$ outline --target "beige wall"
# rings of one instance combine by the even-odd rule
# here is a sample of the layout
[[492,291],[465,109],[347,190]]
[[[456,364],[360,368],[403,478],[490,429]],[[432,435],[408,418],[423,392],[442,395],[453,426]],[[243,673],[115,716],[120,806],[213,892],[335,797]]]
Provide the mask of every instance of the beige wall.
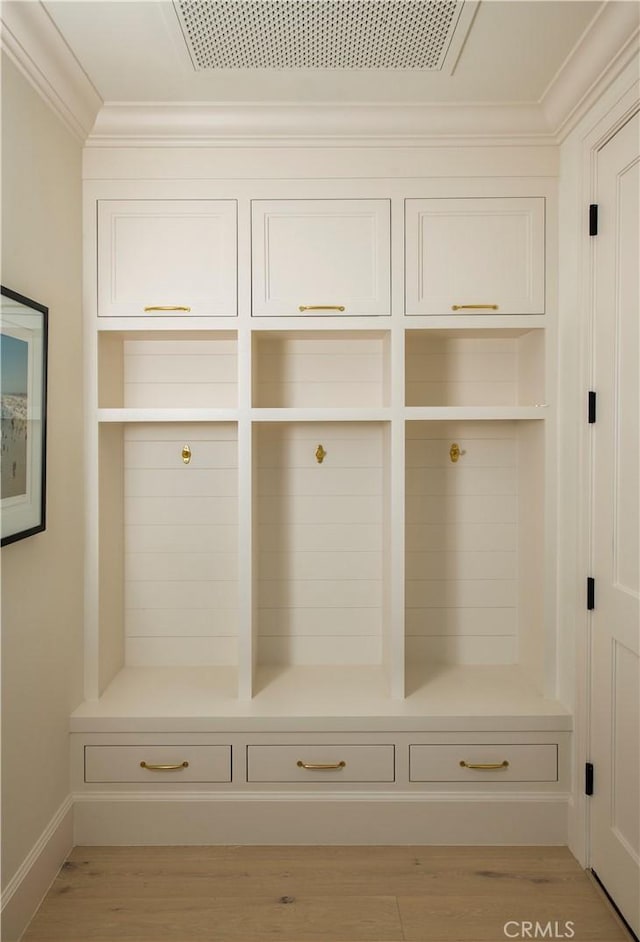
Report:
[[48,461],[47,470],[47,531],[2,548],[2,746],[3,886],[9,882],[69,792],[68,717],[82,697],[83,522],[81,300],[81,146],[12,64],[2,58],[2,284],[49,307]]

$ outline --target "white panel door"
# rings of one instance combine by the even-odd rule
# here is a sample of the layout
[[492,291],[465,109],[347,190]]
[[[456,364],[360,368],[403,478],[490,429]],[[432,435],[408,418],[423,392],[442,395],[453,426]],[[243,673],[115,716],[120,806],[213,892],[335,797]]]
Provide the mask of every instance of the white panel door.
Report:
[[236,293],[237,289],[236,202],[231,200],[108,200],[98,202],[98,315],[103,316],[148,316],[151,322],[155,317],[171,315],[235,316],[237,312]]
[[304,315],[388,315],[390,311],[390,204],[388,200],[316,200],[253,201],[252,206],[252,291],[254,316]]
[[595,579],[595,608],[592,619],[591,754],[594,767],[594,793],[591,799],[591,865],[636,933],[640,933],[640,616],[639,403],[640,397],[638,260],[640,256],[638,210],[640,203],[639,145],[640,123],[637,114],[607,143],[598,156],[597,168],[599,216],[599,234],[594,238],[595,276],[594,374],[597,397],[597,420],[594,427],[593,572]]
[[445,198],[406,200],[406,313],[414,315],[469,314],[541,314],[545,312],[545,232],[545,202],[543,198]]

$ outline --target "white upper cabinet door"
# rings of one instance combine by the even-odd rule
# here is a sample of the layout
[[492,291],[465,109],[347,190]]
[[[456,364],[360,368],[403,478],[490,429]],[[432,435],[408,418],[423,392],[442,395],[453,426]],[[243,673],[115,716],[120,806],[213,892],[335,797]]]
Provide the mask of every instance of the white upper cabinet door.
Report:
[[253,201],[252,206],[252,292],[254,316],[304,315],[390,315],[390,202],[386,200],[316,200]]
[[160,316],[164,315],[233,316],[237,314],[237,203],[232,200],[109,200],[98,202],[98,314],[102,316]]
[[545,207],[543,198],[439,198],[406,200],[406,313],[410,315],[477,314],[543,314],[545,310]]

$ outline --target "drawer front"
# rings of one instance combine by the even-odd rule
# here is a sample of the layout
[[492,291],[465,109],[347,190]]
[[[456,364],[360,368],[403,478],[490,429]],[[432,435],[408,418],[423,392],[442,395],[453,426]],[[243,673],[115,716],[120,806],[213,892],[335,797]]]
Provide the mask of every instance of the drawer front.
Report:
[[85,781],[89,783],[143,783],[147,784],[227,782],[231,782],[231,747],[225,745],[205,746],[183,745],[171,745],[153,746],[145,745],[123,746],[85,746]]
[[393,745],[300,745],[289,746],[279,745],[257,746],[247,746],[248,762],[248,782],[320,782],[332,784],[346,782],[393,782],[395,778],[395,754]]
[[557,781],[558,769],[557,744],[462,744],[458,745],[410,745],[410,782],[482,782],[491,784],[505,782],[548,782]]

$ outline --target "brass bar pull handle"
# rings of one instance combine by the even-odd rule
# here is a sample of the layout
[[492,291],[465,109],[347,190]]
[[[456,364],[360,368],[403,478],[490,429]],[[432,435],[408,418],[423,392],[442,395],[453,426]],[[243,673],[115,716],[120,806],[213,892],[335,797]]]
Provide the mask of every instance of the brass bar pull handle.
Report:
[[497,311],[500,307],[496,304],[464,304],[462,305],[452,305],[451,308],[453,311],[464,310],[492,310]]
[[303,768],[307,770],[318,771],[325,771],[338,770],[343,768],[346,766],[346,762],[342,760],[336,763],[330,763],[326,764],[322,763],[307,763],[301,760],[298,760],[297,765],[299,768]]
[[186,306],[179,306],[181,305],[174,306],[172,305],[168,306],[164,306],[156,305],[154,306],[145,306],[144,311],[147,312],[161,311],[190,312],[192,307]]
[[334,311],[345,312],[345,306],[341,305],[302,305],[298,307],[300,312],[313,311]]
[[463,760],[459,762],[460,767],[475,770],[497,770],[499,769],[508,768],[509,764],[507,760],[497,763],[469,763]]
[[152,771],[174,771],[189,767],[189,762],[185,761],[175,764],[151,764],[144,761],[140,761],[140,767]]

